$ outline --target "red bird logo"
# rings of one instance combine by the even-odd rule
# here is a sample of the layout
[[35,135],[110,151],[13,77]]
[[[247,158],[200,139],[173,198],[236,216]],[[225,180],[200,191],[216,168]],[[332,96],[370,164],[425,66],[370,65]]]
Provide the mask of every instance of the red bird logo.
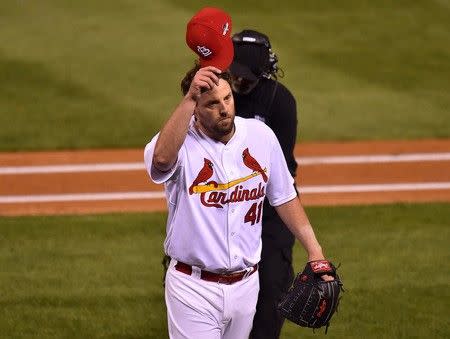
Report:
[[213,163],[208,159],[204,158],[204,164],[202,168],[198,174],[196,178],[192,184],[189,188],[189,193],[191,196],[194,192],[193,191],[194,187],[203,182],[206,182],[213,174]]
[[243,151],[242,155],[244,164],[249,168],[255,172],[259,172],[261,175],[265,183],[267,183],[268,179],[267,175],[261,167],[259,163],[250,155],[248,148],[247,148]]

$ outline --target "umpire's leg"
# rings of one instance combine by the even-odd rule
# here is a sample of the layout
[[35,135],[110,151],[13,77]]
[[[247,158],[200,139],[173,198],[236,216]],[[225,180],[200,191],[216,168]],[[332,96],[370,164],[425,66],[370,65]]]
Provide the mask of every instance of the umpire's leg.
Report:
[[282,248],[284,249],[277,248],[266,242],[262,249],[261,260],[259,268],[260,286],[256,313],[254,318],[252,331],[250,335],[250,339],[271,339],[279,338],[284,319],[278,312],[276,308],[278,302],[283,294],[287,291],[291,284],[293,279],[294,273],[292,265],[292,247]]

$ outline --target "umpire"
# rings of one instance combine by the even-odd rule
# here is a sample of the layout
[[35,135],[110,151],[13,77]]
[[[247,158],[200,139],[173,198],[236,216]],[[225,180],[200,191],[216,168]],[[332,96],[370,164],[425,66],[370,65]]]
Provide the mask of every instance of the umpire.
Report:
[[[276,80],[280,70],[277,64],[278,60],[276,54],[272,52],[269,39],[265,34],[252,30],[244,30],[233,36],[234,52],[234,58],[230,69],[232,76],[232,87],[237,115],[246,118],[255,118],[263,121],[273,130],[280,143],[291,174],[295,179],[297,164],[293,153],[296,140],[297,124],[297,114],[295,98],[287,88]],[[262,222],[262,250],[259,273],[260,277],[260,289],[257,306],[250,338],[255,339],[279,338],[284,319],[277,311],[276,306],[281,297],[288,289],[293,279],[294,273],[292,265],[292,252],[295,239],[293,235],[283,223],[275,210],[266,199],[264,205],[264,210]]]

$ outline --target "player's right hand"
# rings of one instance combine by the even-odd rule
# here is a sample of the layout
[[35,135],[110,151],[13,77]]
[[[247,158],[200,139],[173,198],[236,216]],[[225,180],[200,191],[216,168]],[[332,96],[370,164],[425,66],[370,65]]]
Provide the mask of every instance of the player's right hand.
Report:
[[220,78],[216,75],[221,73],[221,70],[215,67],[211,66],[207,66],[198,70],[194,77],[192,81],[187,95],[196,101],[197,101],[200,96],[202,92],[209,90],[218,85],[219,79]]

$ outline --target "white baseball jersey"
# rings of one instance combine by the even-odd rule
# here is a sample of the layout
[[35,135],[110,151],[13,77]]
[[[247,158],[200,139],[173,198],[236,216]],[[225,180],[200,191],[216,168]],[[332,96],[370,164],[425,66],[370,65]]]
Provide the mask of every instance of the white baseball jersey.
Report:
[[177,162],[169,172],[161,172],[151,165],[158,133],[145,148],[144,158],[147,170],[154,183],[164,183],[168,205],[167,234],[164,245],[166,253],[174,259],[210,271],[219,273],[245,269],[259,262],[261,250],[261,223],[264,198],[266,195],[271,205],[277,206],[296,198],[294,180],[290,174],[279,143],[271,129],[258,120],[235,117],[235,133],[227,144],[212,139],[196,129],[192,118],[186,138],[178,154]]

